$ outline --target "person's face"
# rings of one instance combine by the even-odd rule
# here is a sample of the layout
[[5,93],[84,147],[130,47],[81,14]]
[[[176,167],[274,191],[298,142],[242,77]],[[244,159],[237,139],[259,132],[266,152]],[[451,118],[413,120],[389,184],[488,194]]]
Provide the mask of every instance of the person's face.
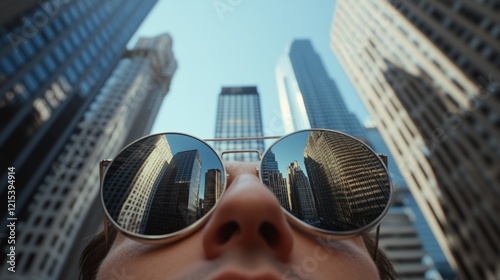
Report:
[[326,240],[307,235],[289,225],[277,199],[259,180],[255,163],[245,163],[234,162],[225,164],[228,175],[228,187],[215,210],[205,225],[193,234],[177,242],[166,245],[147,245],[130,239],[119,233],[109,253],[102,263],[96,279],[218,279],[242,280],[247,279],[259,280],[274,279],[378,279],[377,269],[368,252],[361,237],[339,240]]

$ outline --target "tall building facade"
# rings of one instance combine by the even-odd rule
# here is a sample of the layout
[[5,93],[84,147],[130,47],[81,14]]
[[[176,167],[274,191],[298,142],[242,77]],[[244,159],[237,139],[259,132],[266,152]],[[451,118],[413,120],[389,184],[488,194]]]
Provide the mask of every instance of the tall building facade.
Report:
[[364,1],[340,1],[336,5],[331,33],[331,46],[353,83],[374,120],[451,265],[456,269],[461,279],[500,279],[500,222],[498,218],[500,193],[500,83],[500,4],[496,1],[384,1],[380,0]]
[[[329,76],[319,56],[315,51],[310,40],[294,40],[286,51],[285,55],[281,57],[276,70],[276,77],[286,132],[313,127],[335,129],[354,136],[370,145],[375,152],[388,155],[388,167],[391,179],[397,188],[407,189],[407,185],[398,168],[392,156],[375,128],[363,127],[355,115],[349,112],[341,95],[334,82]],[[442,261],[443,255],[440,250],[435,250],[436,242],[425,220],[421,218],[420,211],[415,203],[409,203],[415,200],[411,195],[404,195],[404,200],[409,211],[416,213],[416,219],[408,219],[412,224],[413,234],[424,242],[418,246],[424,247],[426,252],[432,252],[431,257],[436,263]],[[405,277],[413,277],[417,275],[424,277],[425,273],[436,276],[440,273],[434,273],[432,264],[419,266],[424,254],[419,258],[412,259],[414,265],[407,266],[399,272]],[[398,241],[388,240],[396,235],[387,235],[386,243],[391,244],[392,248],[397,247]],[[445,260],[442,265],[446,276],[450,269]],[[402,245],[397,249],[409,253],[408,248]],[[388,217],[392,215],[393,211],[389,211]]]
[[[98,160],[114,157],[124,145],[130,141],[149,133],[154,118],[158,112],[160,104],[168,91],[171,80],[177,65],[172,52],[172,41],[170,36],[165,34],[152,38],[140,38],[133,49],[129,51],[120,50],[120,58],[110,76],[95,94],[90,95],[83,99],[76,97],[78,106],[61,115],[61,118],[76,119],[75,123],[60,127],[61,131],[57,136],[65,140],[59,144],[59,138],[50,147],[44,142],[37,143],[31,157],[38,157],[37,152],[44,153],[45,149],[54,155],[43,159],[37,169],[29,170],[34,176],[25,175],[31,181],[19,183],[18,199],[31,198],[17,207],[18,228],[16,239],[22,246],[16,247],[16,274],[8,274],[6,262],[2,264],[1,278],[12,279],[71,279],[75,277],[79,255],[88,237],[94,233],[102,222],[102,213],[98,197],[99,183]],[[19,164],[19,175],[27,173],[21,173],[23,165]]]
[[[259,95],[256,87],[223,87],[218,100],[218,104],[215,133],[215,138],[232,138],[259,137],[263,136],[263,130]],[[261,138],[260,140],[249,140],[223,141],[215,142],[214,147],[219,153],[224,151],[233,150],[257,150],[262,154],[264,150],[264,142]],[[237,153],[233,154],[225,154],[223,160],[251,161],[256,161],[260,160],[257,153]]]
[[[381,229],[384,234],[380,235],[380,241],[385,244],[385,248],[391,260],[395,264],[402,279],[408,279],[424,272],[426,279],[455,279],[456,275],[451,267],[439,245],[430,227],[426,221],[414,197],[409,190],[404,177],[398,172],[394,174],[394,168],[389,168],[391,180],[397,189],[393,206],[390,210],[383,222]],[[370,143],[373,149],[379,153],[387,155],[391,154],[380,134],[376,127],[372,124],[366,126],[366,132]],[[393,167],[397,166],[393,156],[388,156],[387,161],[389,167]],[[400,226],[406,228],[399,233],[398,221],[401,222]],[[417,241],[416,238],[421,241],[420,245],[416,246]]]
[[320,57],[315,51],[310,40],[302,39],[304,40],[294,40],[280,59],[276,68],[276,78],[279,96],[284,123],[286,133],[309,128],[323,128],[337,130],[354,136],[361,139],[366,140],[366,136],[363,128],[359,121],[354,114],[349,111],[335,83],[329,76]]

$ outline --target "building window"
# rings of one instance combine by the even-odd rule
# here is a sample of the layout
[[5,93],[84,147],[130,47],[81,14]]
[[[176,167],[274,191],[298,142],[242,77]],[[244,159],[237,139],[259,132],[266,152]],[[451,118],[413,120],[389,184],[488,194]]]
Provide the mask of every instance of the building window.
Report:
[[38,98],[34,101],[33,106],[38,114],[39,119],[43,122],[49,119],[51,115],[51,110],[49,106],[44,99],[40,98]]
[[45,43],[41,35],[39,34],[41,33],[37,33],[33,38],[33,41],[35,45],[38,49],[42,49],[44,47]]
[[44,33],[46,38],[50,41],[51,40],[55,37],[55,33],[50,25],[46,25],[43,29],[43,33]]
[[61,18],[57,17],[59,18],[54,19],[53,22],[56,32],[61,33],[64,29],[64,28]]
[[11,54],[12,59],[17,66],[22,66],[25,61],[25,57],[22,52],[14,50]]
[[14,65],[10,60],[8,56],[5,56],[0,59],[0,64],[2,71],[3,72],[8,75],[10,75],[15,72],[15,68],[16,69]]
[[31,41],[25,41],[25,42],[21,44],[21,48],[25,54],[29,57],[33,56],[36,52],[34,47]]
[[66,10],[64,11],[63,11],[61,15],[62,15],[62,18],[64,22],[67,26],[71,25],[71,17],[68,11]]
[[47,54],[44,59],[44,62],[49,72],[50,72],[54,71],[57,67],[57,66],[51,54]]
[[468,7],[464,5],[462,5],[459,9],[459,13],[473,23],[477,25],[479,25],[481,22],[483,18],[480,14],[470,7]]
[[47,74],[45,69],[44,68],[41,63],[39,63],[34,66],[34,72],[36,76],[38,79],[38,81],[42,82],[47,78]]
[[23,80],[29,92],[34,92],[37,90],[38,84],[36,80],[31,73],[27,73],[24,78]]
[[74,45],[79,46],[81,42],[80,38],[78,34],[79,33],[73,32],[72,32],[70,36],[71,36],[71,39]]
[[54,48],[54,54],[58,62],[61,63],[64,61],[65,57],[65,55],[63,51],[61,46],[59,45]]
[[66,37],[62,43],[62,44],[64,48],[67,53],[71,53],[72,52],[74,48],[73,49],[73,45],[69,37]]
[[84,67],[80,58],[78,56],[74,61],[73,65],[74,65],[75,68],[78,75],[82,74],[84,70]]
[[72,84],[76,82],[77,78],[77,76],[72,66],[70,66],[65,70],[66,77],[70,84]]

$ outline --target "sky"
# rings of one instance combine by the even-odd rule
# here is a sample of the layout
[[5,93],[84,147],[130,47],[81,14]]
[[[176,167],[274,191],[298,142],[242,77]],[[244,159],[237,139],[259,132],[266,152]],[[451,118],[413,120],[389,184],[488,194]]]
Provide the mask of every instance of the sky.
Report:
[[130,48],[140,36],[153,36],[168,32],[173,38],[173,50],[178,66],[169,91],[163,102],[151,133],[168,132],[183,132],[203,139],[214,137],[217,104],[217,100],[223,86],[257,86],[260,95],[264,132],[266,136],[283,134],[284,130],[279,122],[281,114],[279,106],[275,70],[279,57],[284,54],[287,47],[294,39],[310,39],[315,49],[322,59],[331,77],[335,80],[349,109],[363,122],[367,119],[368,115],[355,90],[340,66],[329,46],[331,24],[336,1],[276,0],[271,1],[259,0],[212,0],[208,1],[180,0],[160,0],[145,20],[129,43]]

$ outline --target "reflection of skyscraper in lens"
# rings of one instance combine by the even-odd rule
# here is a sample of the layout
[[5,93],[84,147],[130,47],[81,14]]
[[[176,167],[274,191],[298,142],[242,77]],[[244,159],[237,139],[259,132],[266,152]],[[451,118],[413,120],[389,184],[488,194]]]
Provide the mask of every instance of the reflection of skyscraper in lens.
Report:
[[202,214],[206,214],[216,204],[219,199],[222,193],[223,188],[222,179],[222,174],[220,169],[208,169],[205,175],[205,186],[203,202],[203,209]]
[[262,171],[262,179],[263,183],[269,187],[276,196],[282,207],[290,211],[291,209],[290,201],[289,196],[289,191],[286,178],[284,178],[282,173],[279,171],[278,164],[275,158],[275,154],[270,150],[266,154],[266,156],[262,160],[261,173]]
[[314,191],[319,217],[322,223],[321,227],[326,229],[343,230],[353,229],[368,224],[379,216],[387,204],[389,196],[388,188],[381,188],[380,184],[388,186],[389,182],[386,177],[386,172],[380,160],[370,151],[356,140],[346,136],[318,131],[312,131],[309,136],[304,151],[304,160],[311,185]]
[[144,231],[145,221],[143,217],[148,216],[149,207],[147,203],[151,194],[159,183],[161,177],[172,158],[172,153],[169,144],[164,136],[158,135],[143,140],[129,147],[117,157],[109,168],[107,173],[111,175],[104,183],[105,188],[104,199],[109,214],[121,225],[130,231],[138,233]]
[[303,221],[309,224],[317,224],[318,220],[318,215],[315,202],[310,184],[307,177],[302,170],[298,162],[295,161],[288,166],[288,175],[292,209],[291,209],[293,214]]
[[155,192],[151,194],[152,199],[148,219],[145,230],[145,234],[167,234],[181,229],[193,223],[198,219],[199,195],[202,162],[198,150],[190,150],[177,153],[173,156],[172,161],[165,171]]

